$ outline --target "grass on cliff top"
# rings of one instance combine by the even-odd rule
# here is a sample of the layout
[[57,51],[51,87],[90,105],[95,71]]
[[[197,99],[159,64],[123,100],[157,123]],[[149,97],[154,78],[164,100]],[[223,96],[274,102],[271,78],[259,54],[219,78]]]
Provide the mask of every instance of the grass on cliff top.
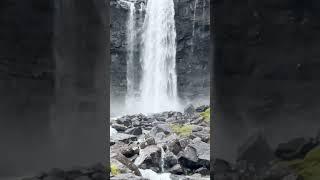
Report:
[[319,180],[320,178],[320,148],[316,148],[312,150],[305,156],[305,158],[304,159],[296,160],[281,162],[281,163],[290,167],[294,170],[297,174],[302,176],[304,180]]
[[170,126],[173,132],[182,137],[186,137],[191,135],[192,131],[192,125],[185,125],[171,124]]
[[118,165],[112,164],[111,165],[111,172],[112,176],[116,176],[120,174],[120,169],[116,166]]
[[210,121],[210,108],[206,109],[204,112],[200,113],[200,114],[204,119],[207,123],[208,122]]

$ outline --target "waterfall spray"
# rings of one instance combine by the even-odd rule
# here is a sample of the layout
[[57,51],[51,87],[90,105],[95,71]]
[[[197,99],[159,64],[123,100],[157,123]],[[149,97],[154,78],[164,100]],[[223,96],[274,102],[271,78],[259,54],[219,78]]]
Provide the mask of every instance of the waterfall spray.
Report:
[[127,23],[127,76],[126,74],[127,80],[127,84],[126,103],[126,108],[130,110],[130,107],[134,101],[134,97],[136,93],[135,86],[136,83],[138,83],[136,79],[135,73],[134,62],[134,50],[136,34],[136,30],[135,23],[136,25],[135,18],[136,20],[135,13],[135,6],[133,2],[127,2],[129,7],[129,13]]
[[143,42],[141,62],[142,64],[142,78],[140,84],[141,97],[140,102],[141,113],[152,113],[171,110],[178,110],[179,106],[177,91],[177,79],[175,67],[176,67],[176,33],[174,15],[175,13],[173,0],[148,0],[146,11],[146,15],[143,27]]

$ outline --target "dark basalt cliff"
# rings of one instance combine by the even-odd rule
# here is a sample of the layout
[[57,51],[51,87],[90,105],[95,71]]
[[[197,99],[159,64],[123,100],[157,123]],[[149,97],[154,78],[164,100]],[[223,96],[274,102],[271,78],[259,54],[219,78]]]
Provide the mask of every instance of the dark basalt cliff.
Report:
[[[195,4],[196,0],[175,0],[175,16],[177,39],[176,37],[177,46],[176,63],[178,79],[178,87],[179,95],[184,99],[194,100],[192,99],[203,98],[208,99],[209,95],[209,89],[210,85],[209,80],[209,48],[210,34],[209,27],[210,21],[209,0],[197,0],[197,8],[195,9]],[[111,53],[112,60],[111,75],[111,85],[112,97],[125,97],[126,89],[126,50],[126,27],[129,9],[124,5],[120,5],[119,1],[111,0]],[[142,27],[145,12],[140,12],[137,10],[136,20],[138,29]],[[136,42],[135,53],[135,61],[139,61],[139,42]],[[195,19],[194,30],[194,38],[193,35],[193,19]],[[138,71],[142,68],[138,65],[136,70]],[[135,8],[139,9],[139,3],[137,3]],[[195,46],[192,53],[192,42]],[[194,11],[196,11],[195,18],[194,17]]]
[[320,127],[319,114],[320,98],[319,94],[320,88],[320,2],[315,0],[283,0],[279,1],[261,0],[240,1],[226,0],[216,0],[211,4],[214,21],[212,32],[215,42],[214,77],[213,86],[216,117],[214,121],[214,136],[212,140],[216,157],[222,157],[230,160],[235,158],[237,148],[249,134],[256,130],[262,131],[273,146],[281,142],[285,142],[292,138],[302,136],[314,136]]

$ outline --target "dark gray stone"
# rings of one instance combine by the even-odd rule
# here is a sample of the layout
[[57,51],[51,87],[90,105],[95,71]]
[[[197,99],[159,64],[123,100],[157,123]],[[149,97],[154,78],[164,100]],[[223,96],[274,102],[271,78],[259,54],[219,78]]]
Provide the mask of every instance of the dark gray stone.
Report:
[[198,173],[202,175],[210,175],[210,170],[204,167],[202,167],[200,168],[196,170],[195,169],[195,173]]
[[165,153],[163,161],[164,161],[164,168],[167,169],[171,168],[172,167],[178,163],[178,159],[177,158],[173,153],[169,151],[170,152],[167,152]]
[[142,169],[149,169],[153,168],[157,171],[155,172],[160,172],[161,164],[160,165],[161,159],[161,148],[155,145],[150,145],[152,146],[148,146],[140,151],[139,156],[135,159],[135,163],[137,166],[138,167]]
[[112,128],[113,128],[118,131],[123,131],[121,132],[126,131],[127,127],[123,125],[115,123],[116,124],[112,124]]
[[239,147],[238,152],[238,156],[237,160],[239,161],[243,160],[247,162],[249,164],[253,164],[254,168],[258,171],[262,171],[269,166],[271,161],[274,160],[274,153],[270,146],[264,137],[259,133],[255,133],[247,139],[243,145]]
[[155,136],[157,133],[162,132],[166,134],[167,135],[173,132],[172,131],[172,130],[169,124],[159,124],[157,125],[151,129],[150,134],[150,135]]
[[194,115],[195,111],[196,113],[194,106],[191,104],[189,105],[184,109],[184,113],[187,115],[191,116]]
[[290,160],[299,158],[303,158],[309,151],[318,145],[318,141],[317,143],[316,140],[312,138],[296,138],[286,143],[280,143],[276,149],[275,153],[278,158],[285,160]]
[[173,174],[180,175],[184,173],[183,169],[180,164],[177,164],[175,165],[169,169],[168,168],[168,172],[169,172]]
[[134,128],[127,129],[125,132],[125,133],[135,135],[141,135],[142,133],[142,128],[140,127],[132,127]]
[[136,136],[122,133],[117,133],[117,135],[116,136],[112,136],[110,137],[110,141],[111,143],[115,143],[119,141],[123,142],[127,144],[130,142],[138,140],[137,139],[137,137]]
[[201,105],[203,106],[200,106],[196,108],[196,112],[203,112],[205,111],[210,107],[206,105]]
[[168,150],[172,152],[176,155],[182,150],[182,148],[180,144],[179,139],[175,139],[173,140],[168,142],[167,144]]

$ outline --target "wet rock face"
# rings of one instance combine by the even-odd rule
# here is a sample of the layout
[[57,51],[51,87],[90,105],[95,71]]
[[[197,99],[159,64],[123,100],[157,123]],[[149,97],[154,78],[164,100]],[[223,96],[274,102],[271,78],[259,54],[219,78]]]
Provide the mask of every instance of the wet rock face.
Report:
[[[178,89],[181,97],[186,97],[190,99],[209,96],[209,52],[209,42],[210,38],[209,25],[210,14],[209,9],[209,0],[198,0],[197,7],[195,10],[194,7],[196,0],[188,0],[182,1],[178,0],[174,0],[175,6],[175,16],[177,39],[176,37],[177,47],[177,52],[176,57],[178,81]],[[126,89],[126,36],[126,25],[129,11],[126,6],[122,5],[115,0],[111,0],[111,54],[112,60],[111,77],[112,95],[116,97],[124,97]],[[138,29],[142,27],[144,16],[144,12],[137,12],[136,20]],[[141,44],[136,41],[135,48],[134,57],[139,59],[139,54],[138,50]],[[136,69],[137,72],[141,71],[141,68],[138,63]],[[194,32],[193,31],[193,19],[195,19]],[[137,3],[135,8],[139,9],[139,3]]]
[[[319,65],[320,47],[319,15],[320,4],[316,1],[303,1],[299,0],[291,1],[272,1],[264,0],[260,1],[254,0],[245,3],[228,0],[214,1],[213,8],[215,23],[213,30],[216,47],[214,69],[215,80],[213,85],[215,93],[216,111],[223,120],[216,121],[215,128],[216,137],[213,141],[216,147],[215,152],[217,156],[234,157],[236,153],[230,149],[237,149],[239,143],[244,141],[246,134],[256,129],[264,128],[271,145],[275,146],[279,143],[298,136],[313,136],[318,130],[319,122],[316,118],[320,113],[318,109],[320,97],[318,93],[320,89],[319,81],[320,77]],[[290,130],[286,128],[290,126]]]

